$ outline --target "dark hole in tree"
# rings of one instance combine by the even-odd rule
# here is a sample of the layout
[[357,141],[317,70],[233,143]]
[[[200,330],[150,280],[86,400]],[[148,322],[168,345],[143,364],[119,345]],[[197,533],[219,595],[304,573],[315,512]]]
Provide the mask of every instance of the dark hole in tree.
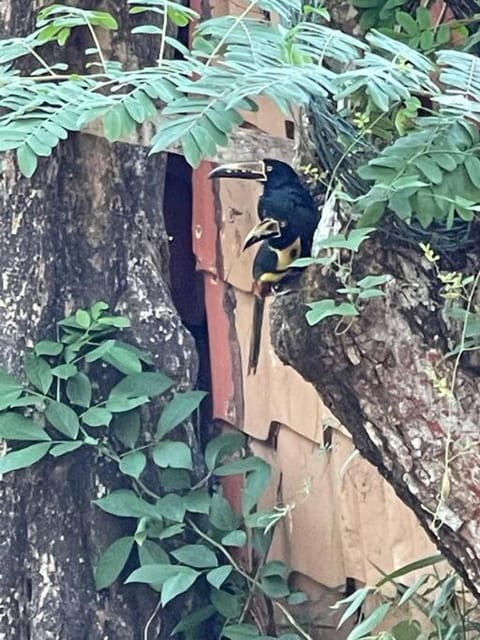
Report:
[[[164,198],[164,216],[167,233],[170,239],[170,273],[171,291],[174,304],[184,324],[194,337],[199,357],[199,368],[197,382],[197,388],[210,393],[211,385],[209,349],[203,280],[203,274],[195,269],[196,263],[192,245],[192,170],[183,157],[175,154],[168,154]],[[211,419],[211,402],[210,395],[203,401],[198,419],[200,442],[204,445],[209,435],[209,426]]]

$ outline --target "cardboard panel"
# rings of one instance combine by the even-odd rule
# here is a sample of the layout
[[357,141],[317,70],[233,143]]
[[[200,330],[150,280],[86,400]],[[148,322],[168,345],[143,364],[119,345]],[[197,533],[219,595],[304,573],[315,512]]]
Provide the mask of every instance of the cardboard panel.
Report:
[[[282,425],[277,436],[277,450],[258,442],[252,443],[252,449],[272,465],[277,484],[265,498],[268,504],[275,504],[280,494],[283,504],[290,507],[288,516],[277,526],[270,557],[284,560],[296,571],[332,589],[344,584],[348,576],[362,583],[373,584],[381,577],[375,565],[387,573],[416,559],[435,554],[435,548],[412,514],[395,495],[390,487],[373,466],[359,456],[351,457],[354,450],[351,440],[337,429],[333,429],[332,444],[328,451]],[[411,574],[401,580],[407,583],[413,582],[420,574]]]
[[243,427],[245,432],[261,440],[267,439],[272,421],[290,425],[291,429],[318,443],[323,442],[323,430],[326,425],[336,421],[322,403],[313,386],[305,381],[293,368],[285,365],[278,359],[271,344],[268,314],[272,298],[266,298],[259,363],[256,374],[247,375],[249,349],[251,336],[254,295],[236,290],[235,326],[240,348],[243,374],[243,388],[245,413]]

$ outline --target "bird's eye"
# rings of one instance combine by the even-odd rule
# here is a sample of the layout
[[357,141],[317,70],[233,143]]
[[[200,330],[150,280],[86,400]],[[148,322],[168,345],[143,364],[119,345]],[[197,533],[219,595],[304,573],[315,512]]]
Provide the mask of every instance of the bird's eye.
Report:
[[266,167],[266,171],[269,172],[270,172],[274,169],[273,168],[271,165],[267,165]]

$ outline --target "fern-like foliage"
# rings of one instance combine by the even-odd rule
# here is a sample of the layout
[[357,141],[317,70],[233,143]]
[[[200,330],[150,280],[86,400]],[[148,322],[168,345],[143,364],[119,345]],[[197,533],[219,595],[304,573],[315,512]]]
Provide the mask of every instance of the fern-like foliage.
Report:
[[[57,4],[41,10],[34,33],[0,41],[0,137],[0,151],[15,149],[20,167],[25,175],[32,176],[40,156],[48,156],[60,141],[100,117],[108,140],[118,141],[147,120],[156,124],[150,151],[159,153],[180,140],[186,159],[195,167],[203,158],[214,156],[219,146],[226,146],[230,132],[242,123],[242,112],[256,109],[255,97],[268,96],[286,113],[293,107],[337,103],[346,117],[359,127],[358,137],[339,135],[334,169],[342,176],[342,160],[367,142],[377,144],[377,130],[387,142],[380,156],[372,159],[359,175],[372,186],[358,201],[357,208],[369,225],[388,208],[407,221],[416,218],[424,227],[439,221],[451,226],[456,216],[470,221],[480,200],[478,138],[468,120],[480,120],[480,69],[477,57],[463,51],[443,50],[430,57],[387,35],[372,30],[363,40],[328,27],[326,10],[297,0],[245,0],[239,16],[222,16],[199,22],[194,30],[190,49],[170,35],[169,22],[182,27],[199,18],[195,12],[172,0],[128,0],[130,11],[146,21],[132,29],[132,37],[156,36],[158,43],[158,64],[140,69],[124,68],[101,51],[96,30],[117,28],[117,20],[107,12],[85,10]],[[50,66],[42,57],[42,46],[51,41],[66,47],[73,29],[86,25],[92,37],[92,47],[85,52],[84,74],[72,74],[61,60]],[[17,70],[17,61],[29,55],[36,65],[29,76]],[[422,102],[431,105],[432,117],[424,118],[418,109]],[[181,54],[175,59],[167,58],[166,51],[173,48]]]

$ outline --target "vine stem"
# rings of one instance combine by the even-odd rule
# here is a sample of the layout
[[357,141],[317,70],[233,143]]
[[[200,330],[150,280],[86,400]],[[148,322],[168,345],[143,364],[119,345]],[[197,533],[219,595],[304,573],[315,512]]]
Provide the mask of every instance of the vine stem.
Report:
[[148,635],[150,627],[157,614],[161,607],[161,599],[159,598],[158,602],[148,620],[145,626],[143,636],[143,640],[148,640]]
[[[191,520],[187,518],[187,523],[195,532],[200,537],[219,550],[230,563],[236,572],[237,571],[250,585],[261,589],[261,586],[258,581],[253,578],[241,568],[230,553],[219,543],[206,534]],[[272,600],[273,605],[277,607],[281,611],[288,621],[305,640],[313,640],[313,638],[301,628],[292,615],[282,604],[275,600]]]
[[466,310],[465,318],[463,323],[462,330],[458,352],[455,359],[451,382],[449,392],[448,418],[444,456],[444,465],[439,496],[439,500],[433,518],[432,526],[435,532],[439,530],[443,523],[440,512],[441,507],[444,505],[449,492],[450,478],[450,467],[452,460],[457,456],[451,456],[452,436],[452,426],[453,404],[455,400],[454,392],[461,358],[464,352],[464,348],[468,322],[468,316],[472,307],[474,296],[480,281],[480,269],[476,275],[469,294]]
[[168,15],[167,6],[165,6],[163,17],[162,30],[161,35],[160,48],[158,57],[157,62],[157,66],[160,67],[162,66],[165,52],[166,42],[166,36],[168,21]]
[[103,69],[105,74],[108,75],[107,63],[102,50],[99,40],[95,31],[93,27],[90,22],[86,16],[84,15],[86,23],[91,35],[95,45]]

